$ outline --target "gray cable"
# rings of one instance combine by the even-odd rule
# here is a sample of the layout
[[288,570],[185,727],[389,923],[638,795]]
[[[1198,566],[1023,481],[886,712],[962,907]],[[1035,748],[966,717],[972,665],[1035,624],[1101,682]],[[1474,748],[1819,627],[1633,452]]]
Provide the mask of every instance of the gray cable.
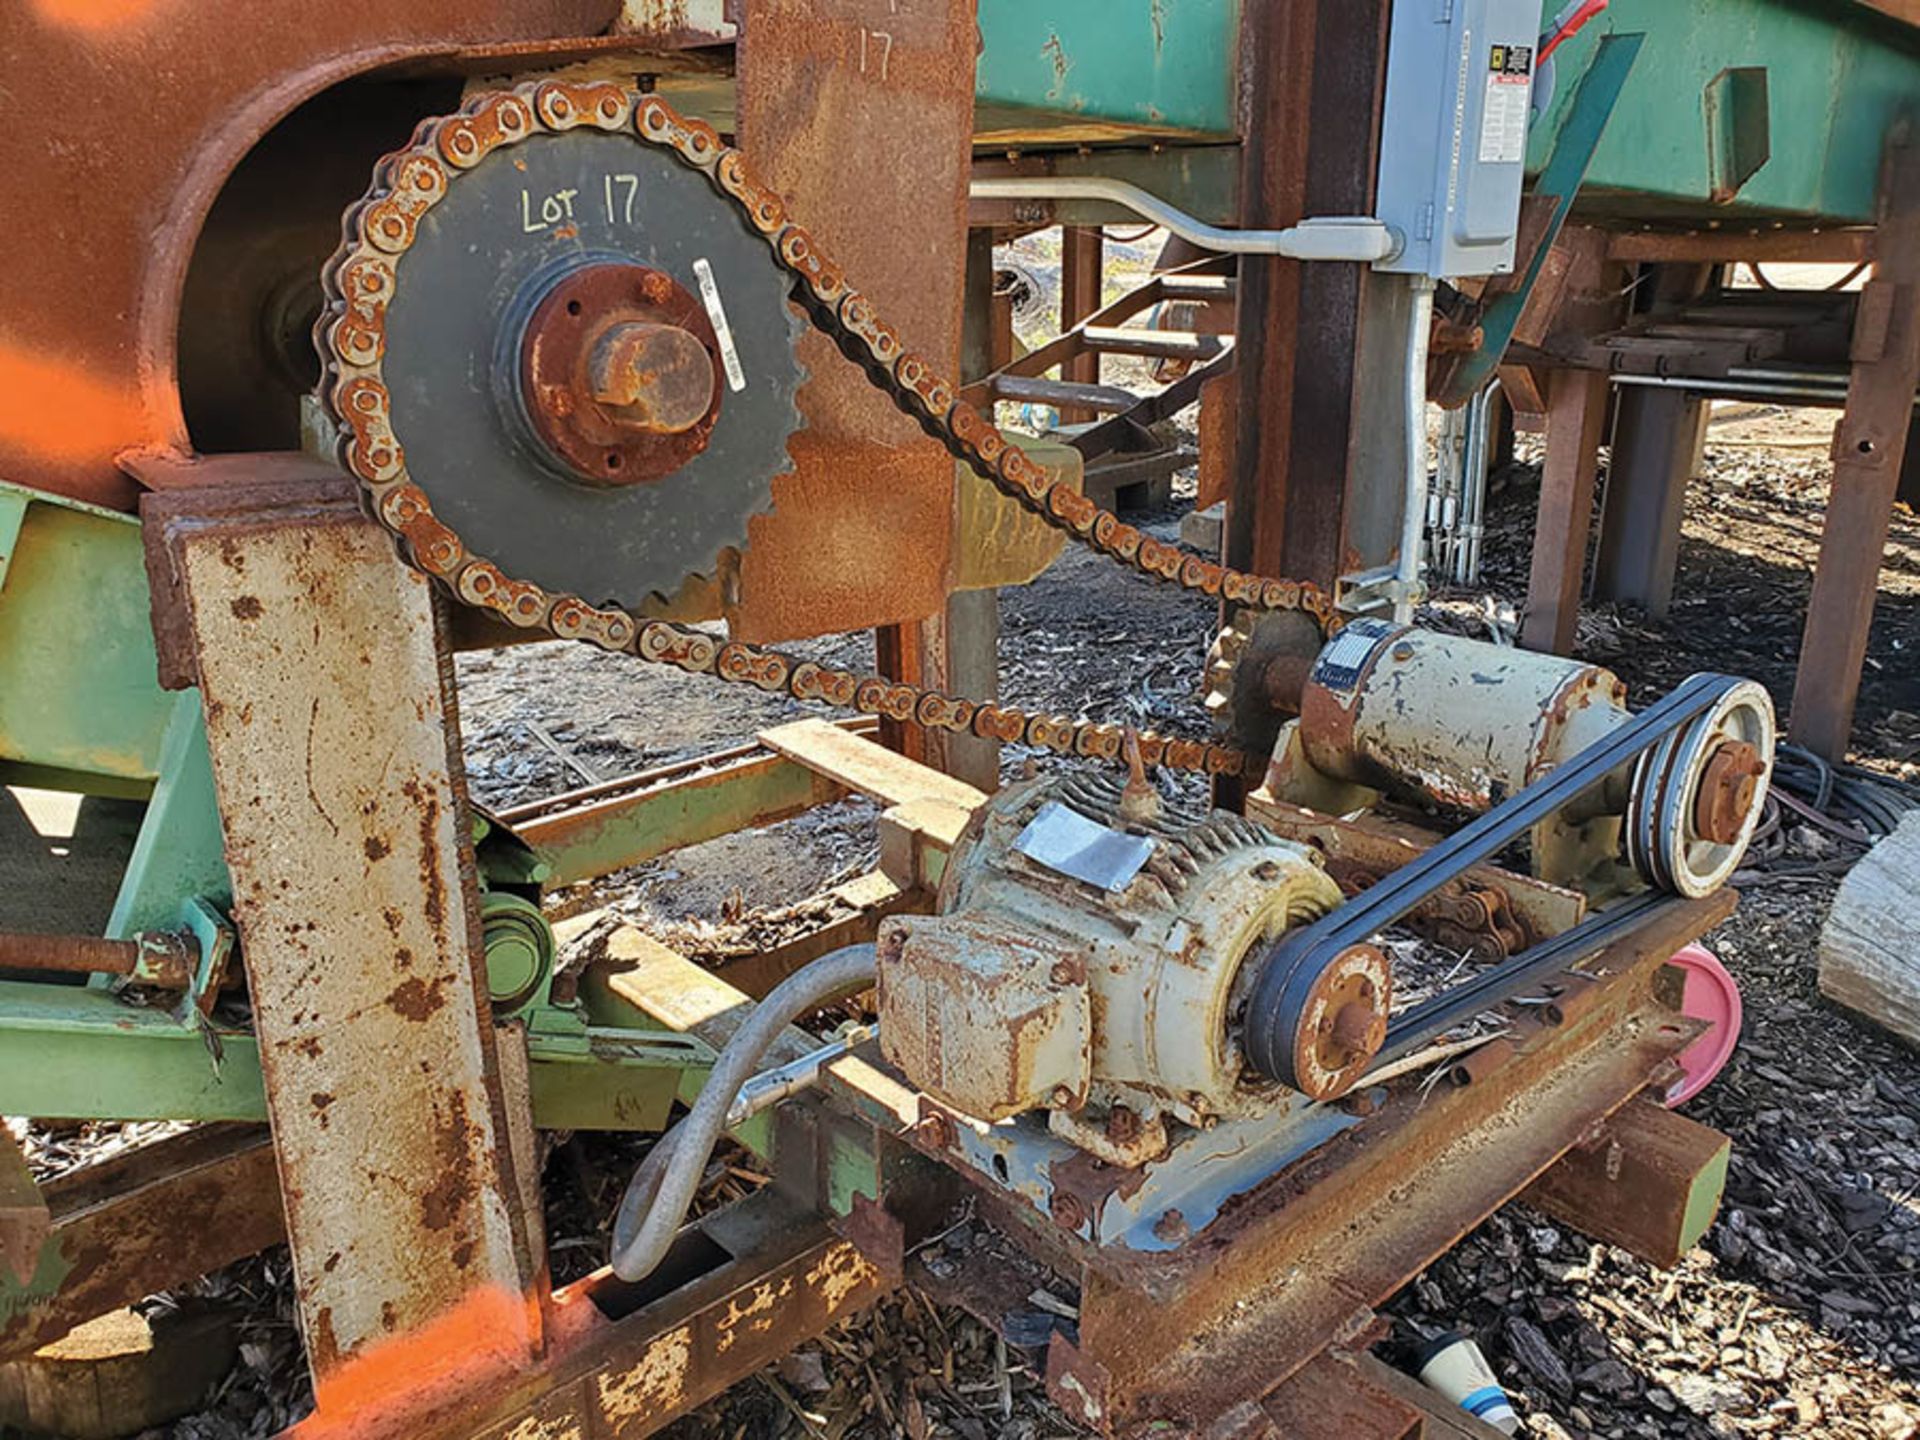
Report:
[[790,976],[765,997],[721,1052],[688,1116],[659,1142],[636,1169],[623,1196],[614,1224],[612,1267],[620,1278],[633,1283],[652,1273],[667,1253],[691,1206],[711,1152],[725,1129],[727,1113],[742,1086],[753,1076],[768,1050],[795,1019],[847,994],[871,986],[876,975],[876,947],[864,943],[832,952]]

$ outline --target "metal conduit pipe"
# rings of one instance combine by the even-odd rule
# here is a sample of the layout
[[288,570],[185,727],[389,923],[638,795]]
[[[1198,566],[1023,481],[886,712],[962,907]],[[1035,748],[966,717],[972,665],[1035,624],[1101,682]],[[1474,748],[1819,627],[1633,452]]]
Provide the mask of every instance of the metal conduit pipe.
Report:
[[[1735,399],[1775,400],[1843,408],[1848,394],[1848,383],[1836,376],[1831,386],[1793,381],[1786,383],[1743,377],[1735,370],[1728,377],[1711,379],[1633,374],[1616,374],[1611,377],[1614,384],[1679,389],[1705,396]],[[1916,395],[1915,408],[1920,410],[1920,395]],[[1767,374],[1771,372],[1749,372],[1755,374]]]
[[1493,447],[1493,423],[1503,391],[1503,382],[1496,376],[1470,401],[1464,483],[1465,495],[1460,529],[1462,541],[1454,556],[1454,580],[1461,584],[1475,584],[1479,578],[1482,542],[1485,532],[1485,514]]
[[1405,420],[1407,458],[1402,530],[1393,596],[1395,622],[1409,624],[1423,592],[1423,561],[1428,483],[1426,421],[1428,352],[1437,282],[1427,275],[1410,276],[1413,300],[1406,345]]
[[795,973],[768,994],[721,1052],[688,1116],[661,1139],[633,1173],[614,1221],[611,1267],[623,1281],[639,1281],[657,1268],[686,1217],[713,1148],[726,1128],[728,1114],[743,1086],[752,1078],[768,1049],[797,1018],[875,982],[877,963],[875,945],[864,943],[833,952]]
[[1104,176],[1034,176],[974,179],[970,185],[970,197],[983,200],[1092,200],[1117,205],[1208,251],[1226,254],[1260,254],[1305,261],[1340,261],[1370,264],[1395,258],[1405,245],[1403,237],[1379,220],[1368,217],[1311,218],[1282,230],[1238,229],[1211,225],[1137,186]]

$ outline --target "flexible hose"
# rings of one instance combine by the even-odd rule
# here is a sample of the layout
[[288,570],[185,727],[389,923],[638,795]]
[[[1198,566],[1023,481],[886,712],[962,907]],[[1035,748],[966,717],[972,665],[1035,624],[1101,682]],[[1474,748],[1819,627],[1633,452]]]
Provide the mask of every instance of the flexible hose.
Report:
[[644,1278],[660,1264],[688,1213],[712,1151],[724,1130],[727,1113],[745,1082],[756,1072],[768,1050],[795,1019],[847,994],[871,986],[876,976],[876,949],[871,943],[834,951],[790,976],[765,997],[721,1052],[689,1114],[657,1144],[636,1169],[626,1189],[614,1222],[612,1268],[621,1279],[631,1282]]

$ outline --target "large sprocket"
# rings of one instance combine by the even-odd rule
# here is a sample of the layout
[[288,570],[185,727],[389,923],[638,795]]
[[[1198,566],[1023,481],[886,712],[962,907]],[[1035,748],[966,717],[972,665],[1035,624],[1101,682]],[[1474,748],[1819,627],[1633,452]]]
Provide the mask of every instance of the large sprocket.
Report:
[[[565,126],[527,105],[524,134],[464,149],[473,117],[427,122],[407,150],[383,163],[371,193],[347,214],[345,242],[326,272],[332,303],[316,329],[325,370],[320,390],[339,416],[342,374],[367,375],[367,339],[355,322],[369,280],[383,289],[375,379],[385,390],[389,426],[409,477],[468,555],[488,561],[507,577],[631,612],[696,576],[711,576],[728,550],[745,547],[749,517],[772,508],[772,480],[791,467],[786,443],[802,422],[793,400],[803,377],[794,346],[804,322],[788,302],[790,278],[769,261],[766,243],[703,174],[629,132]],[[430,202],[408,211],[409,190],[424,188]]]

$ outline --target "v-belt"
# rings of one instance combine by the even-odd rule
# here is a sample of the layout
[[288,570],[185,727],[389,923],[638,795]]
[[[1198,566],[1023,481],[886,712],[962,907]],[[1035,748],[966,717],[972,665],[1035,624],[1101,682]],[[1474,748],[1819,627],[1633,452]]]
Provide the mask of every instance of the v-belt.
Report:
[[[1316,979],[1345,952],[1409,915],[1464,872],[1487,861],[1534,826],[1711,709],[1739,679],[1705,673],[1691,677],[1669,695],[1424,854],[1312,924],[1290,932],[1276,942],[1249,998],[1243,1043],[1249,1060],[1260,1073],[1290,1085],[1295,1036]],[[1473,1013],[1523,993],[1543,976],[1590,954],[1648,921],[1674,898],[1656,891],[1612,907],[1470,981],[1421,1003],[1390,1024],[1380,1062],[1409,1053]]]

